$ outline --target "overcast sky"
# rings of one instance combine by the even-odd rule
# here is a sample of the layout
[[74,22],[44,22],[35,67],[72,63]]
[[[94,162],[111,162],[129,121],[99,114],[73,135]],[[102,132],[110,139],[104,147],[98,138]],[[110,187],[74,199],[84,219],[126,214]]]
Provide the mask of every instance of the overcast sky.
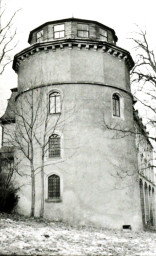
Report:
[[[6,9],[5,18],[9,18],[12,13],[18,9],[22,10],[17,14],[14,25],[17,29],[17,39],[19,42],[14,54],[29,46],[27,42],[29,33],[32,30],[36,27],[48,21],[72,17],[95,20],[104,24],[114,29],[118,37],[117,45],[131,52],[134,57],[134,52],[132,43],[128,38],[134,36],[134,31],[137,31],[136,24],[143,29],[147,29],[152,46],[154,46],[155,38],[155,33],[156,0],[132,0],[130,1],[122,0],[55,0],[3,0],[3,6],[6,2]],[[17,76],[12,69],[12,65],[10,65],[4,73],[0,81],[0,101],[4,107],[6,103],[6,99],[10,97],[10,91],[9,89],[17,86]]]

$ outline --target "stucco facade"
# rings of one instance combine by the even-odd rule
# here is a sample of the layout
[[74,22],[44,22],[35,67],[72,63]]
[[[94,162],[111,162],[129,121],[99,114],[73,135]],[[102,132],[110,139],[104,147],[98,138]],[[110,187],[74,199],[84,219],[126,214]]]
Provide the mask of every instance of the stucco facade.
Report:
[[[67,19],[46,23],[30,32],[29,43],[32,45],[15,56],[13,67],[18,74],[18,86],[15,99],[15,106],[21,110],[26,120],[31,120],[31,109],[29,105],[33,94],[33,110],[36,114],[35,123],[35,133],[33,144],[34,155],[36,200],[35,205],[35,216],[39,216],[41,208],[41,177],[40,173],[42,152],[38,141],[42,141],[44,133],[46,142],[44,153],[44,217],[54,220],[61,220],[79,224],[92,224],[104,227],[121,229],[125,225],[130,225],[134,231],[143,228],[138,175],[138,163],[135,133],[127,134],[123,131],[134,130],[133,103],[133,98],[130,91],[129,72],[134,64],[129,52],[116,46],[117,38],[113,30],[97,22],[77,19]],[[18,145],[15,150],[16,162],[18,158],[18,171],[24,175],[17,178],[18,184],[22,185],[19,194],[20,198],[18,206],[18,211],[29,216],[31,207],[31,189],[30,164]],[[52,200],[49,196],[49,179],[53,174],[59,177],[59,200]],[[50,137],[54,134],[59,136],[59,157],[49,155],[50,143]],[[60,96],[61,104],[59,111],[54,113],[50,111],[50,97],[53,92]],[[23,133],[20,116],[18,114],[14,128]],[[119,111],[114,115],[114,95],[117,95]],[[28,146],[24,141],[24,147]],[[8,128],[5,124],[4,130]],[[45,125],[47,121],[46,132]]]
[[149,226],[154,227],[155,225],[155,177],[154,173],[153,154],[153,148],[151,143],[149,139],[148,138],[149,135],[147,131],[146,132],[146,127],[142,124],[142,120],[139,118],[138,113],[136,110],[134,113],[135,126],[136,134],[136,142],[138,161],[139,182],[141,203],[142,215],[143,223],[145,227]]

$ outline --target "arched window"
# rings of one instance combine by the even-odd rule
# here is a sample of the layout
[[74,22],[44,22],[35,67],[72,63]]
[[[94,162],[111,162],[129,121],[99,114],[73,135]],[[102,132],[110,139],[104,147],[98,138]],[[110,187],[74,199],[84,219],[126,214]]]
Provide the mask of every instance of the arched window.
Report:
[[61,139],[59,135],[57,134],[52,134],[49,138],[49,158],[51,158],[60,157],[61,155],[61,144],[60,146],[61,142]]
[[49,96],[49,112],[53,114],[56,113],[61,113],[61,96],[59,92],[57,91],[53,91]]
[[113,116],[121,117],[120,116],[120,98],[117,94],[113,94],[112,98],[113,104]]
[[60,198],[60,177],[58,175],[54,174],[48,177],[48,199],[56,199]]

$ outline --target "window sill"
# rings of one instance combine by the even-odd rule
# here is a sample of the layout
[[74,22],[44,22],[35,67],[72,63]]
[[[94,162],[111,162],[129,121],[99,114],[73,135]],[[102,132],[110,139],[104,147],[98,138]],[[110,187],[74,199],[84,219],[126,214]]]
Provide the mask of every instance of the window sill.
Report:
[[53,158],[45,157],[45,161],[48,163],[57,163],[65,161],[63,160],[65,159],[61,157]]
[[116,116],[112,115],[112,118],[120,120],[124,120],[124,117],[122,116]]
[[115,118],[121,118],[120,114],[119,116],[115,115],[114,115],[112,116]]
[[58,198],[54,199],[45,199],[45,202],[49,203],[53,202],[51,203],[58,203],[62,202],[62,199],[60,198],[56,199]]
[[49,111],[49,115],[61,115],[61,112],[54,113],[50,113]]

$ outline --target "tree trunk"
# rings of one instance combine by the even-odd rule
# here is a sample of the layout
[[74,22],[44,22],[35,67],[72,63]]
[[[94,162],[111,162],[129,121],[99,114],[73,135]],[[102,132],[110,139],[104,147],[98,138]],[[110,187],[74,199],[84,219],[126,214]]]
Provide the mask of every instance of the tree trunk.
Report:
[[31,212],[30,216],[33,217],[34,217],[35,211],[35,178],[33,165],[31,162],[31,178],[32,186],[31,201]]
[[40,217],[43,218],[44,216],[44,153],[43,151],[42,157],[41,172],[41,204]]

